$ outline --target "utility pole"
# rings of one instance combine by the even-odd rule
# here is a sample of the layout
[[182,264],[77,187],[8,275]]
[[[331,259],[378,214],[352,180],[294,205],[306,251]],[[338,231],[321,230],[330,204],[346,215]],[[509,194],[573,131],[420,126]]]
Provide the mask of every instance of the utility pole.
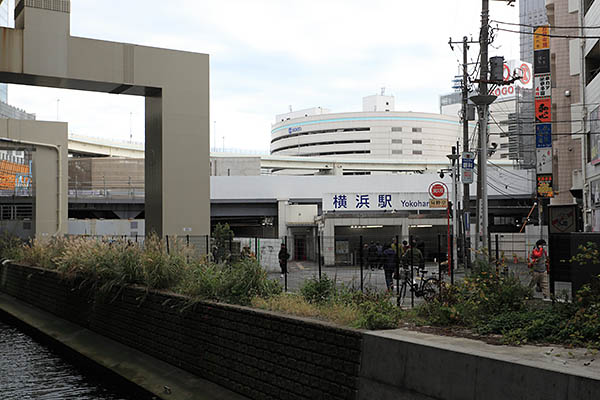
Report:
[[[449,44],[452,50],[454,50],[453,44],[462,44],[463,48],[463,56],[462,67],[463,71],[462,84],[462,109],[461,109],[463,128],[463,152],[469,152],[469,126],[468,97],[469,93],[468,68],[468,56],[469,44],[479,42],[469,40],[465,35],[461,41],[453,41],[450,37]],[[469,246],[470,248],[469,232],[466,227],[466,222],[470,215],[470,188],[468,183],[463,183],[463,198],[459,221],[462,221],[461,227],[458,231],[463,249],[463,258],[465,262],[465,266],[469,266],[470,255]],[[461,178],[457,177],[457,180]]]
[[[479,147],[478,170],[478,189],[479,193],[478,200],[479,203],[478,208],[479,213],[478,224],[478,233],[481,237],[482,248],[488,248],[488,206],[487,183],[487,141],[488,109],[489,103],[483,102],[479,107]],[[479,36],[481,56],[480,71],[479,96],[488,96],[488,90],[487,82],[488,78],[488,59],[489,23],[489,0],[482,0],[481,24],[480,37]]]

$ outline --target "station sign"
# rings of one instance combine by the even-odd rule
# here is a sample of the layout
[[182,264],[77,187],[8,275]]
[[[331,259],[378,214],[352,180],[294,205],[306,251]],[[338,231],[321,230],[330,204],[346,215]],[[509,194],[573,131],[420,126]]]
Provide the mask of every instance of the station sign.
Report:
[[374,211],[422,210],[426,210],[430,208],[430,197],[428,193],[424,192],[402,193],[394,192],[374,193],[339,192],[323,194],[322,205],[324,211],[359,211],[363,212]]

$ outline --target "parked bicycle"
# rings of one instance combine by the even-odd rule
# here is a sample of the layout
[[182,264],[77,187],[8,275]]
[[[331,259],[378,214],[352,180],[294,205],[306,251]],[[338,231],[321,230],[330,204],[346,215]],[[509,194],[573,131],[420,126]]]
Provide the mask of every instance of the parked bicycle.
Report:
[[426,301],[430,301],[438,295],[440,286],[438,278],[432,277],[426,277],[428,271],[423,268],[417,268],[414,278],[411,281],[411,273],[409,268],[400,268],[399,287],[399,295],[400,299],[404,299],[409,290],[413,292],[416,297],[423,297]]

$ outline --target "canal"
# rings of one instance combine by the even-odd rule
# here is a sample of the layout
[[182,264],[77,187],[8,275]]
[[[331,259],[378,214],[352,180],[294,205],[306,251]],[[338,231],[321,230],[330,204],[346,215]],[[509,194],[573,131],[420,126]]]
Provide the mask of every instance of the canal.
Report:
[[39,399],[44,400],[57,399],[98,400],[129,400],[151,398],[147,394],[135,393],[133,387],[126,387],[122,384],[117,384],[113,376],[103,372],[98,368],[92,368],[80,363],[75,363],[56,350],[34,339],[20,330],[0,319],[0,399],[7,400],[16,400]]

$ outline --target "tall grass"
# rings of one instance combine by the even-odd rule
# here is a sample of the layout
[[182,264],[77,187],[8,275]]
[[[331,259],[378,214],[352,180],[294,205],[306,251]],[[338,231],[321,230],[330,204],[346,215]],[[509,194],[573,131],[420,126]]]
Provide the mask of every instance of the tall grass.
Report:
[[30,265],[55,270],[66,279],[73,280],[77,278],[106,292],[128,285],[136,285],[151,289],[167,290],[190,296],[198,300],[209,300],[248,305],[253,297],[258,296],[267,297],[282,292],[279,283],[269,280],[266,273],[255,260],[244,259],[237,262],[216,264],[205,259],[194,256],[194,249],[188,246],[181,240],[171,240],[168,250],[165,242],[155,235],[146,239],[143,247],[124,239],[113,240],[103,239],[92,239],[83,237],[59,238],[43,241],[32,241],[26,244],[15,242],[10,253],[13,260]]

